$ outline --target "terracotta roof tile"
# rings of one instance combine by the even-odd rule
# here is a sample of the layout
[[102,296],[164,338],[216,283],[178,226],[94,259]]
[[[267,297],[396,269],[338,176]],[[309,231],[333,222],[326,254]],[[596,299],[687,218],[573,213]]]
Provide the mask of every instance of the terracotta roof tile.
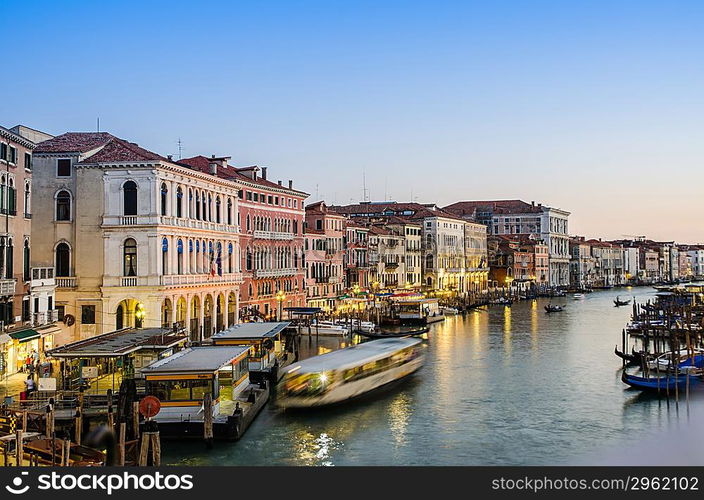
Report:
[[34,153],[66,153],[75,152],[84,153],[106,144],[116,137],[106,132],[68,132],[38,144],[34,149]]
[[136,144],[117,138],[113,138],[98,151],[80,162],[82,164],[102,163],[113,162],[169,161],[165,157],[141,147]]

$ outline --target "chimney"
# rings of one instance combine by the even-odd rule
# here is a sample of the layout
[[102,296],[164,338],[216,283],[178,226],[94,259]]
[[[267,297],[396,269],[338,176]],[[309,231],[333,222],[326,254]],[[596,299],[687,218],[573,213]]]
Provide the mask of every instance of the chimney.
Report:
[[534,208],[535,206],[535,201],[531,201],[531,204]]
[[263,167],[261,168],[262,172],[262,179],[267,180],[267,168],[269,167]]
[[293,189],[293,182],[292,180],[288,180],[288,187],[289,189]]
[[217,163],[213,162],[210,162],[209,165],[209,171],[211,175],[216,175],[217,173]]
[[280,180],[278,180],[278,185],[281,186],[282,186],[282,181]]

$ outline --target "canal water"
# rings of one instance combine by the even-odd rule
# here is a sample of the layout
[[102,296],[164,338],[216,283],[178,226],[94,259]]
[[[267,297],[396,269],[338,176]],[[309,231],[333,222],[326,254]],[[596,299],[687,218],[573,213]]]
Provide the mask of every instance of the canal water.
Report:
[[[639,302],[653,297],[653,288],[635,288],[594,292],[577,301],[569,297],[519,302],[510,307],[495,306],[452,317],[432,327],[427,344],[427,365],[409,379],[377,395],[337,407],[305,412],[280,412],[268,404],[239,443],[216,443],[213,450],[206,450],[202,442],[163,443],[164,463],[186,465],[549,465],[588,463],[618,462],[620,454],[631,442],[678,429],[690,421],[692,404],[675,404],[625,388],[620,379],[621,361],[613,354],[614,346],[621,343],[621,331],[629,319],[632,307],[614,307],[613,298],[635,297]],[[329,338],[317,340],[302,338],[302,347],[314,354],[332,349],[337,341]],[[567,305],[562,313],[545,314],[544,307],[548,302]]]

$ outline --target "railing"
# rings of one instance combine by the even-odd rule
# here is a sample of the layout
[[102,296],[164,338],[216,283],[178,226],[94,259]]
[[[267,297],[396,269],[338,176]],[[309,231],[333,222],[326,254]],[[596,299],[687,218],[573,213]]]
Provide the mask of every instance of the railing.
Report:
[[122,277],[121,280],[121,286],[126,287],[133,287],[137,286],[138,282],[138,278],[136,277]]
[[209,274],[193,274],[171,275],[165,275],[161,277],[161,284],[165,286],[201,284],[208,283],[241,283],[243,280],[242,273],[224,273],[226,274],[212,276]]
[[77,277],[60,277],[56,276],[56,284],[57,288],[73,288],[77,286]]
[[279,240],[290,240],[294,239],[294,234],[292,233],[269,231],[255,230],[252,237],[260,239]]
[[285,276],[289,276],[297,274],[299,270],[295,268],[284,268],[280,269],[255,269],[253,273],[255,278],[280,277]]
[[165,225],[186,228],[203,229],[222,232],[233,233],[238,233],[240,228],[236,225],[231,225],[210,221],[200,220],[182,217],[168,216],[144,215],[126,215],[118,216],[112,215],[103,217],[103,225],[108,226],[156,225]]
[[34,313],[32,323],[35,326],[43,325],[52,323],[58,321],[58,310],[49,310],[51,311],[40,312]]
[[0,295],[14,295],[16,287],[16,279],[0,279]]

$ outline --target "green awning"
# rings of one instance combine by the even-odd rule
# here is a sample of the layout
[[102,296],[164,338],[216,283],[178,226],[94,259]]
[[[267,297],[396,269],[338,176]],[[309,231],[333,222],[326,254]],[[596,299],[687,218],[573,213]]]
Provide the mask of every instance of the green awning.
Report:
[[10,337],[17,340],[21,343],[33,340],[40,337],[40,333],[36,331],[31,329],[30,329],[9,333]]

